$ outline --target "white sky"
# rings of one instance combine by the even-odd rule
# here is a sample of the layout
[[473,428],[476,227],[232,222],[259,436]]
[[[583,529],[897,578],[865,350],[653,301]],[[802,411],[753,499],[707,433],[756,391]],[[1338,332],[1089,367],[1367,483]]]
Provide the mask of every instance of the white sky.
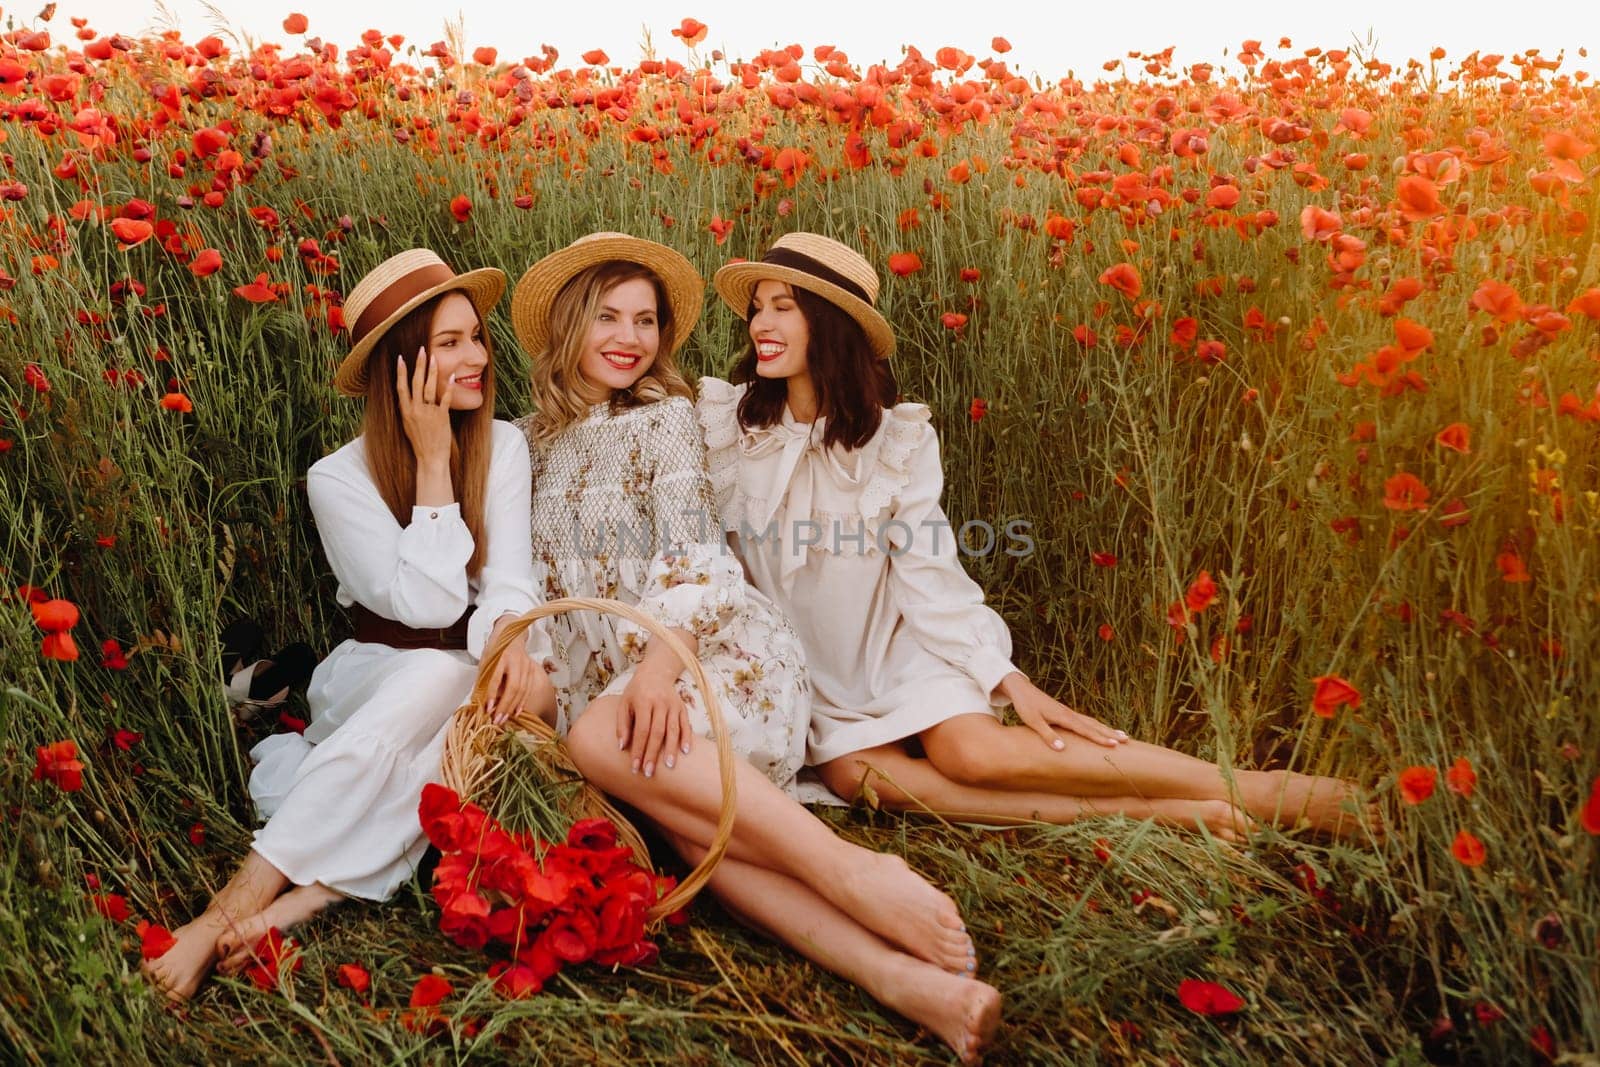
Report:
[[[1342,48],[1375,37],[1378,57],[1397,64],[1442,45],[1453,60],[1476,50],[1507,55],[1535,46],[1548,58],[1567,50],[1566,70],[1600,71],[1600,0],[1545,0],[1511,5],[1502,0],[1456,0],[1446,5],[1415,0],[1345,0],[1303,5],[1281,0],[1016,0],[791,0],[782,4],[752,0],[683,0],[679,6],[656,0],[381,0],[165,0],[62,0],[49,26],[56,41],[71,40],[70,16],[84,16],[102,33],[129,33],[176,25],[190,41],[225,25],[261,40],[289,40],[280,23],[293,10],[309,16],[309,34],[348,48],[367,27],[404,35],[421,49],[443,37],[446,19],[461,14],[468,48],[491,44],[505,60],[535,54],[542,42],[560,49],[562,64],[578,65],[582,51],[603,47],[614,63],[633,64],[648,32],[660,58],[685,58],[684,45],[669,33],[685,17],[695,17],[711,28],[700,52],[722,47],[730,58],[747,58],[764,48],[799,43],[807,49],[828,43],[846,51],[859,70],[876,60],[898,61],[903,43],[916,45],[929,57],[939,46],[954,45],[983,59],[994,35],[1007,37],[1014,50],[1004,57],[1014,71],[1054,79],[1072,70],[1087,81],[1100,74],[1100,63],[1135,50],[1150,52],[1175,44],[1177,63],[1219,62],[1246,38],[1260,39],[1270,57],[1280,36],[1291,37],[1296,54],[1305,47]],[[5,19],[29,26],[44,0],[29,0],[23,7],[5,6]],[[1579,46],[1588,46],[1589,59],[1578,57]]]

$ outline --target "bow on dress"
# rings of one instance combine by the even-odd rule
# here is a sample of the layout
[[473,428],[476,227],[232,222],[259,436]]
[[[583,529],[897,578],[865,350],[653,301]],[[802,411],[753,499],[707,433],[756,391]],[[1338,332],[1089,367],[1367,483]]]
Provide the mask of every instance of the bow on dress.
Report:
[[742,458],[760,460],[781,452],[781,457],[764,498],[746,498],[746,516],[755,523],[755,531],[767,531],[775,517],[781,519],[778,541],[782,548],[780,556],[780,582],[785,592],[791,591],[793,579],[806,559],[806,549],[796,544],[798,522],[814,522],[814,505],[818,478],[830,478],[842,490],[858,497],[871,467],[864,450],[847,450],[837,446],[823,447],[825,420],[819,417],[814,423],[797,423],[785,407],[781,421],[765,427],[743,429],[737,443]]

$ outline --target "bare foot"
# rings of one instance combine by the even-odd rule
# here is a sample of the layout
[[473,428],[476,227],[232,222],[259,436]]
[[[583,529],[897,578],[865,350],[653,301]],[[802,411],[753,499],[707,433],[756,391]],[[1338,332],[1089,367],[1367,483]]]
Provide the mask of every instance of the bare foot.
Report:
[[1249,815],[1241,808],[1227,801],[1194,801],[1185,818],[1174,820],[1175,824],[1194,829],[1202,824],[1216,839],[1235,844],[1245,843],[1255,826]]
[[285,932],[304,921],[332,903],[344,899],[342,894],[318,883],[294,888],[279,896],[263,910],[252,916],[228,924],[214,941],[219,973],[232,976],[240,973],[254,961],[254,949],[272,928]]
[[209,909],[203,914],[174,932],[175,944],[160,957],[144,961],[140,969],[173,1003],[182,1002],[191,998],[217,962],[216,945],[219,934],[228,927],[227,917],[219,910]]
[[1278,823],[1291,827],[1303,822],[1313,831],[1347,839],[1359,837],[1364,829],[1381,836],[1381,825],[1375,806],[1360,804],[1358,787],[1352,782],[1332,777],[1308,775],[1285,771],[1269,772],[1268,781],[1272,783],[1269,804],[1278,811]]
[[833,882],[827,895],[844,913],[915,957],[960,976],[976,972],[975,948],[953,900],[911,869],[902,858],[856,848],[853,862],[847,864],[845,876]]
[[903,956],[904,970],[890,979],[878,997],[884,1004],[936,1034],[953,1050],[964,1064],[974,1064],[980,1061],[983,1050],[991,1041],[1000,1021],[1001,997],[994,987],[972,978],[950,974],[932,965]]

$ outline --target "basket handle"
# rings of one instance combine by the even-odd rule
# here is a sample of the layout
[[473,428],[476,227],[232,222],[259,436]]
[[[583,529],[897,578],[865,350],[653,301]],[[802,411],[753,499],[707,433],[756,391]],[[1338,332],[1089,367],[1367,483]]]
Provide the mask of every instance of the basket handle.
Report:
[[[683,908],[704,887],[731,840],[736,810],[735,755],[718,700],[699,660],[667,626],[636,607],[611,598],[571,597],[550,601],[522,615],[494,633],[481,658],[479,672],[467,705],[457,712],[457,719],[480,737],[489,720],[483,710],[490,681],[501,659],[514,644],[519,651],[527,629],[540,620],[573,611],[586,610],[621,616],[649,631],[654,638],[664,642],[689,672],[701,696],[710,724],[718,756],[722,801],[715,831],[704,858],[672,891],[648,908],[647,917],[652,923]],[[540,717],[525,711],[503,726],[548,742],[555,733]],[[643,847],[635,835],[629,843],[638,853]],[[626,826],[620,815],[609,809],[620,826]]]

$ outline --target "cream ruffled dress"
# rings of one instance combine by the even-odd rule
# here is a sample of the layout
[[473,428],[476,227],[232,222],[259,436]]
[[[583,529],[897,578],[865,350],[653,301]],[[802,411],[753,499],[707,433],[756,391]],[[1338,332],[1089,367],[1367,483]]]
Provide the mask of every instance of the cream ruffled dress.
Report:
[[738,424],[737,407],[746,387],[704,377],[697,406],[723,526],[757,588],[775,602],[801,636],[814,689],[806,762],[816,765],[868,748],[904,739],[956,715],[978,712],[996,714],[1006,702],[994,690],[1012,670],[1010,632],[959,563],[954,532],[939,505],[943,479],[937,440],[925,405],[902,403],[885,412],[878,432],[857,450],[821,447],[823,423],[797,423],[785,408],[780,424],[746,431]]

